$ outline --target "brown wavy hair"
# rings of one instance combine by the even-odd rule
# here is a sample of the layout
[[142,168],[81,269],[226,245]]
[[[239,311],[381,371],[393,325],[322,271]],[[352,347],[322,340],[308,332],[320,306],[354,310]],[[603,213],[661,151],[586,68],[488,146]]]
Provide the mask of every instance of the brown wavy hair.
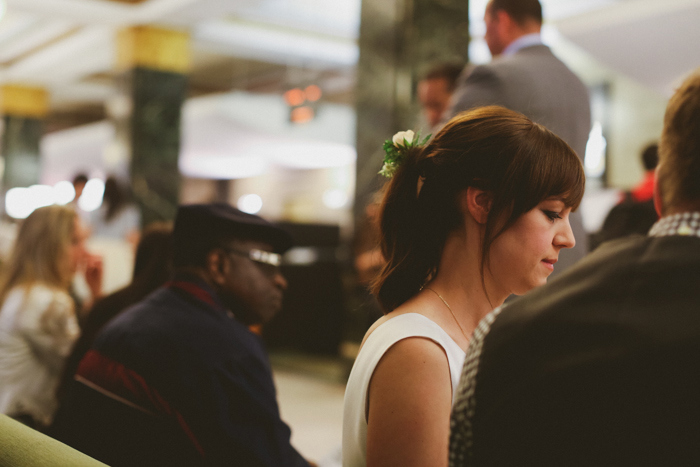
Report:
[[[450,120],[426,146],[412,148],[388,185],[380,210],[381,250],[387,261],[371,288],[385,312],[391,311],[412,297],[437,272],[443,248],[449,233],[461,226],[464,220],[457,202],[458,195],[470,186],[489,191],[492,196],[492,204],[485,226],[481,264],[482,283],[491,243],[522,215],[547,198],[554,196],[561,197],[567,207],[577,208],[583,196],[585,180],[582,164],[573,150],[562,140],[550,131],[519,113],[497,106],[488,106],[461,113]],[[418,191],[419,179],[424,182]]]

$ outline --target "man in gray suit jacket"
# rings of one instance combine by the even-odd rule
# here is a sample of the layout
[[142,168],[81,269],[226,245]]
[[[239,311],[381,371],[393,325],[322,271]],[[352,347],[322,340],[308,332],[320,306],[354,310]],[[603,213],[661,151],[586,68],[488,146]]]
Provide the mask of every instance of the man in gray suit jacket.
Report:
[[608,241],[557,279],[487,316],[477,328],[470,343],[452,414],[450,453],[451,466],[581,466],[700,466],[700,214],[700,69],[671,97],[664,120],[655,199],[661,218],[646,235]]
[[[486,105],[500,105],[524,114],[536,122],[545,126],[566,141],[583,160],[591,125],[589,96],[585,85],[541,42],[542,9],[538,0],[491,0],[487,6],[485,15],[486,31],[485,39],[494,58],[492,62],[464,72],[453,96],[451,106],[446,113],[447,120],[460,112]],[[588,253],[587,240],[580,213],[574,213],[569,219],[578,245],[572,249],[562,251],[554,274],[559,273]]]

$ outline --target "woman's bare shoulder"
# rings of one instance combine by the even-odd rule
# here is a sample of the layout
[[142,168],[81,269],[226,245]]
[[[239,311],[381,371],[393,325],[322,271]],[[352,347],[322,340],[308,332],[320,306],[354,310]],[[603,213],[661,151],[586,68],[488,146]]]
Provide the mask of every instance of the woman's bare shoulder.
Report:
[[363,338],[361,346],[365,343],[370,335],[380,326],[395,317],[412,313],[425,315],[424,310],[420,306],[419,302],[414,298],[403,304],[399,307],[383,316],[374,322],[370,327]]

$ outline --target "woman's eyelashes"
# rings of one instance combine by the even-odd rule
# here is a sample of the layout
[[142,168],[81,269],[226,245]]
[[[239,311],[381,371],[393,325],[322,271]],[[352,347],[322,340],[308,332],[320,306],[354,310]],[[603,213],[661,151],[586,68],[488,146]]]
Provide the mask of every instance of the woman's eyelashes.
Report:
[[542,212],[546,215],[549,220],[553,222],[557,219],[561,219],[560,213],[554,211],[546,210],[542,210]]

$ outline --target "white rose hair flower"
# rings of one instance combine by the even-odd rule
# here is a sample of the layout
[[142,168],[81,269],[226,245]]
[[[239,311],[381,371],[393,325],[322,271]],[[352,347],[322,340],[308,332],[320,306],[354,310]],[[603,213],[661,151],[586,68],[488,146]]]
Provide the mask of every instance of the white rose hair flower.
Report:
[[388,178],[393,176],[404,159],[406,151],[416,146],[425,144],[430,137],[430,135],[419,143],[420,135],[415,133],[411,130],[397,132],[390,140],[386,140],[383,146],[385,153],[382,169],[378,173]]
[[397,148],[402,146],[407,148],[412,146],[415,136],[414,132],[411,129],[406,131],[402,131],[398,132],[393,136],[392,141]]

